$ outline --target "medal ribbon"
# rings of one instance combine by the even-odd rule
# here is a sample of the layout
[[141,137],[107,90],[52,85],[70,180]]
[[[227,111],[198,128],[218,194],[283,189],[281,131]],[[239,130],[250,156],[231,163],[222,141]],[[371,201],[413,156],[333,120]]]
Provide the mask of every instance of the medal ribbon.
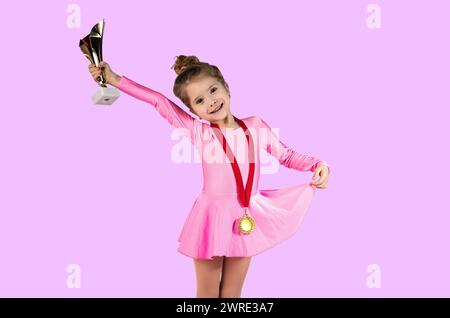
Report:
[[[213,130],[220,142],[225,153],[228,157],[230,161],[235,179],[240,200],[244,207],[248,207],[249,205],[253,182],[254,176],[255,167],[254,152],[254,146],[253,139],[247,127],[243,121],[233,116],[243,130],[246,136],[249,152],[249,172],[245,189],[244,188],[242,175],[240,171],[238,163],[237,163],[229,145],[219,126],[215,123],[211,123],[211,127],[218,128]],[[231,150],[227,152],[227,148]]]

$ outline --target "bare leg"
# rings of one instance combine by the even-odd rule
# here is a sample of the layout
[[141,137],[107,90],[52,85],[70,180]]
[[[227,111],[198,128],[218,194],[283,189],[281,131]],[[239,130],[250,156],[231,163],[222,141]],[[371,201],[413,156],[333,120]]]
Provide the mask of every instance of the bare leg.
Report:
[[195,267],[197,284],[197,298],[218,298],[219,296],[220,278],[222,270],[223,256],[214,256],[212,260],[194,259],[194,263]]
[[225,257],[223,265],[222,279],[221,280],[219,297],[224,298],[238,298],[240,297],[245,278],[251,261],[251,257]]

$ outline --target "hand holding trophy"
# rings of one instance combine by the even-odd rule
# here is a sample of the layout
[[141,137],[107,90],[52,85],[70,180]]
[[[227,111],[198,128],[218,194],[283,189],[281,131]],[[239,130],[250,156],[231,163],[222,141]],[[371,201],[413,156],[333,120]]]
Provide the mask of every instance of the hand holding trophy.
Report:
[[111,105],[120,95],[120,93],[118,89],[114,87],[109,87],[105,84],[116,86],[121,77],[114,73],[106,62],[103,62],[102,51],[102,44],[105,22],[103,19],[94,26],[89,34],[79,42],[79,46],[83,54],[88,58],[91,63],[89,66],[89,70],[98,84],[100,85],[100,89],[94,94],[92,98],[95,104]]
[[106,83],[111,85],[117,87],[119,83],[121,77],[112,71],[111,68],[107,62],[103,61],[102,62],[101,61],[97,67],[95,64],[89,64],[88,67],[89,71],[93,77],[94,81],[99,82],[99,77],[100,79],[101,75]]

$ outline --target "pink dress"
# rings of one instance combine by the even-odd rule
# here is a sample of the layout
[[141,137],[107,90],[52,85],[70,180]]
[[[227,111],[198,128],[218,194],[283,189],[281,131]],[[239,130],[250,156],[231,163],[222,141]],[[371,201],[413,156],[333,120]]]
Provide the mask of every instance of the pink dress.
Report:
[[[314,171],[317,166],[326,162],[313,157],[297,153],[282,143],[264,120],[256,115],[242,119],[248,128],[255,142],[255,167],[253,187],[249,207],[249,214],[255,220],[256,228],[251,234],[240,234],[234,221],[245,214],[238,197],[236,182],[230,163],[223,151],[221,144],[213,132],[210,124],[193,117],[162,94],[122,76],[117,87],[122,91],[153,106],[173,127],[177,128],[188,138],[199,154],[207,153],[211,148],[211,142],[221,153],[223,161],[206,159],[201,156],[203,173],[203,187],[192,206],[179,236],[178,252],[195,259],[210,259],[214,256],[243,257],[256,255],[291,237],[298,229],[303,220],[312,200],[316,187],[307,183],[299,184],[279,189],[258,189],[260,170],[260,149],[263,149],[273,156],[284,166],[301,171]],[[242,128],[231,129],[221,130],[232,148],[233,138],[234,144],[247,145],[244,132]],[[239,165],[245,186],[249,172],[248,154],[233,148],[233,152]]]

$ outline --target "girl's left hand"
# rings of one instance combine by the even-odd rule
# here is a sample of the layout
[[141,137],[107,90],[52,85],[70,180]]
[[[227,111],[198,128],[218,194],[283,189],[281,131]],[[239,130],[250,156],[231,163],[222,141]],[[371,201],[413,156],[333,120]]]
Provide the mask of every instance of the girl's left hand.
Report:
[[324,164],[320,165],[316,168],[312,177],[313,181],[314,180],[316,179],[318,175],[320,175],[320,179],[318,181],[314,181],[310,183],[310,185],[314,185],[319,188],[325,189],[328,181],[329,173],[329,169],[327,165],[322,165]]

